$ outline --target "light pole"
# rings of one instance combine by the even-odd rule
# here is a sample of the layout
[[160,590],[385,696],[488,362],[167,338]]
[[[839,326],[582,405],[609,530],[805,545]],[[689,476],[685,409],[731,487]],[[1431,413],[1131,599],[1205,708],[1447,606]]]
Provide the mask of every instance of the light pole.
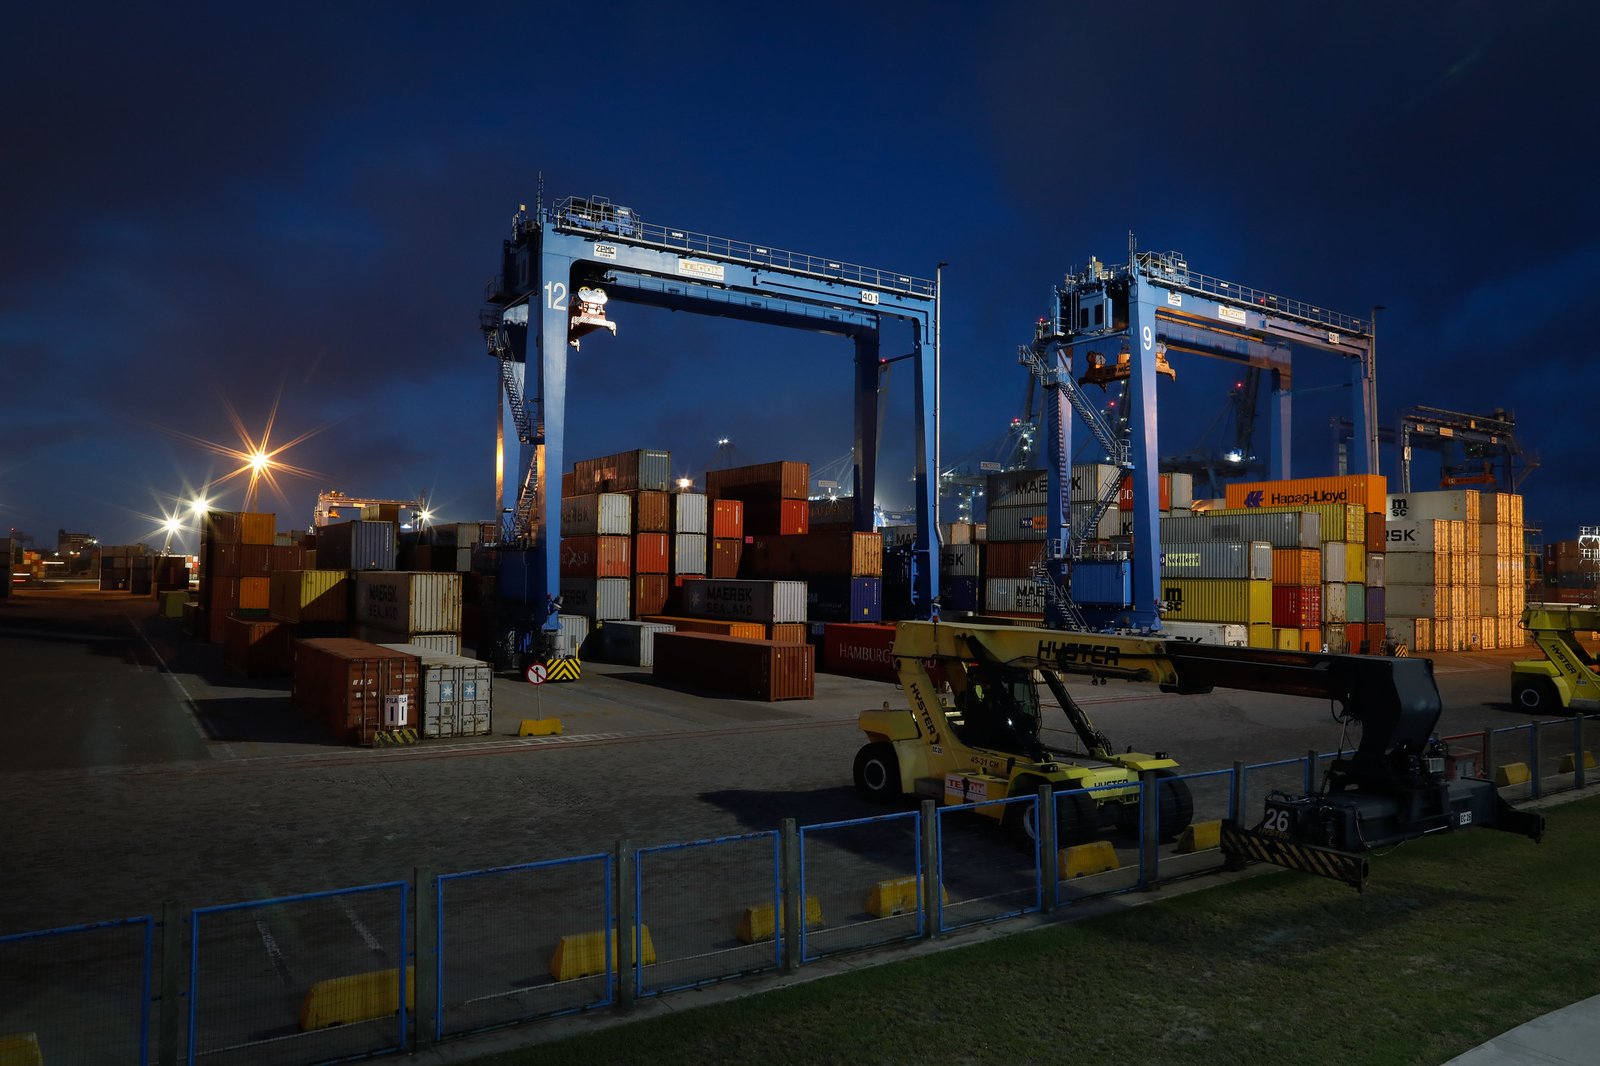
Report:
[[942,423],[941,419],[942,383],[942,270],[949,263],[942,261],[936,265],[934,323],[934,427],[934,461],[935,483],[932,487],[933,526],[934,547],[941,544],[939,526],[942,515]]

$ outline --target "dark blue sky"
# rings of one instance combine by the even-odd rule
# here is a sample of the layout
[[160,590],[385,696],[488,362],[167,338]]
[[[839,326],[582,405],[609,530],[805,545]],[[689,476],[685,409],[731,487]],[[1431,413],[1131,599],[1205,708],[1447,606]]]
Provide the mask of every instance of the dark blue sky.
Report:
[[[1600,364],[1586,317],[1600,287],[1599,129],[1590,65],[1600,19],[1589,4],[1524,4],[750,5],[731,16],[715,5],[473,5],[463,14],[423,5],[73,7],[8,13],[0,43],[0,521],[51,542],[58,526],[117,542],[156,537],[150,515],[231,468],[189,438],[238,444],[226,406],[258,433],[281,390],[273,443],[317,431],[284,457],[318,476],[285,479],[279,528],[308,524],[319,488],[377,497],[429,493],[450,520],[490,517],[497,377],[475,321],[516,204],[532,201],[540,170],[549,195],[604,194],[654,222],[926,276],[945,260],[945,459],[985,459],[1021,406],[1027,378],[1014,355],[1062,274],[1090,257],[1123,260],[1130,230],[1144,248],[1181,250],[1194,269],[1362,316],[1381,303],[1379,407],[1386,425],[1402,405],[1511,411],[1543,465],[1527,480],[1528,512],[1556,540],[1600,519],[1594,464]],[[851,352],[844,341],[615,304],[619,338],[588,342],[570,363],[568,458],[641,447],[670,447],[680,472],[699,477],[728,436],[739,460],[802,459],[821,467],[850,448]],[[1190,356],[1162,391],[1162,451],[1189,451],[1222,409],[1233,374]],[[1296,405],[1295,473],[1332,473],[1339,391],[1321,390]],[[910,373],[892,380],[881,502],[908,504]],[[1329,357],[1307,352],[1296,360],[1296,384],[1310,387],[1343,379]],[[1437,482],[1437,463],[1422,459],[1416,488]],[[243,502],[235,479],[219,503]]]

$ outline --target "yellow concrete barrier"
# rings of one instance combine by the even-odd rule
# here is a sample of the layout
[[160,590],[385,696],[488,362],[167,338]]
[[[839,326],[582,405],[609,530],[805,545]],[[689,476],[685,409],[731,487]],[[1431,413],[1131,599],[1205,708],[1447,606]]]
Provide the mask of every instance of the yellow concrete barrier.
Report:
[[1089,843],[1067,847],[1058,851],[1058,876],[1062,881],[1086,875],[1116,870],[1120,865],[1114,849],[1109,841],[1095,841]]
[[[398,969],[383,970],[324,980],[313,984],[301,1005],[300,1024],[302,1031],[318,1030],[332,1026],[367,1021],[397,1014],[399,1010]],[[415,980],[414,967],[406,967],[406,1004],[408,1010],[415,1010]]]
[[1516,785],[1528,782],[1531,776],[1527,765],[1522,763],[1508,763],[1497,767],[1495,773],[1495,785],[1500,786]]
[[[1562,757],[1559,768],[1559,772],[1568,773],[1575,771],[1576,761],[1574,754],[1568,754]],[[1583,765],[1585,769],[1592,769],[1596,768],[1596,760],[1591,752],[1583,751]]]
[[0,1066],[43,1066],[44,1062],[38,1043],[36,1034],[29,1033],[0,1036]]
[[1220,847],[1220,838],[1221,820],[1212,820],[1192,824],[1184,830],[1180,836],[1177,847],[1178,853],[1191,853]]
[[518,733],[518,737],[554,735],[562,735],[562,726],[559,718],[549,718],[547,719],[527,719],[521,720]]
[[[777,931],[782,930],[782,916],[780,912],[775,918],[773,904],[769,903],[744,909],[736,934],[740,941],[748,944],[772,939]],[[805,902],[805,926],[812,927],[823,924],[820,902],[817,896],[807,895]]]
[[[915,875],[877,882],[869,893],[865,910],[875,917],[886,917],[915,911],[918,906],[918,880]],[[942,903],[949,904],[948,892],[941,886],[940,890]]]
[[[597,931],[562,936],[549,962],[549,972],[558,982],[606,973],[606,938],[604,932]],[[653,965],[658,960],[648,926],[639,926],[642,939],[640,965]],[[614,965],[620,962],[617,939],[617,930],[613,929],[610,936],[611,957]]]

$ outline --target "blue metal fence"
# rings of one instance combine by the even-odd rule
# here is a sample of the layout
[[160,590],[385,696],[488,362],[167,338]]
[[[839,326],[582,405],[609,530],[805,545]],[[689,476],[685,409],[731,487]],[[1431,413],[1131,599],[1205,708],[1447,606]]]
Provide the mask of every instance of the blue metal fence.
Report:
[[440,1039],[523,1021],[609,1005],[615,1000],[616,951],[613,897],[614,863],[609,852],[437,876],[435,880],[435,1002],[430,1004],[434,1037]]
[[1019,847],[1015,838],[1027,832],[1019,828],[1011,830],[1012,840],[1008,841],[1006,832],[996,832],[994,821],[1038,824],[1038,795],[1032,795],[946,806],[935,811],[936,883],[939,887],[934,903],[934,927],[941,933],[1013,917],[1042,909],[1041,849],[1036,831],[1030,849]]
[[346,889],[200,908],[191,911],[187,1062],[271,1064],[335,1061],[401,1050],[407,1047],[415,984],[408,944],[409,883],[398,881]]
[[927,919],[922,903],[922,820],[918,811],[798,827],[800,909],[801,919],[800,959],[808,963],[826,955],[923,937]]
[[[636,996],[656,995],[782,965],[782,937],[775,935],[781,912],[781,835],[775,830],[637,849],[635,853],[635,912],[634,945]],[[771,916],[765,937],[760,926],[763,912]]]
[[145,1064],[149,1062],[153,932],[154,918],[147,916],[0,936],[0,1035],[36,1046],[41,1062],[109,1062]]

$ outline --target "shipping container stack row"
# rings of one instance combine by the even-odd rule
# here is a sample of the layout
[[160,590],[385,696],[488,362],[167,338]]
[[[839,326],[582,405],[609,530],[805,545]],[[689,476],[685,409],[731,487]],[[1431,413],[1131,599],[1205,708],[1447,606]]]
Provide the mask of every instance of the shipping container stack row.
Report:
[[124,591],[141,595],[150,595],[150,557],[144,544],[127,545],[103,545],[99,547],[100,566],[98,588],[103,591]]
[[1543,582],[1533,593],[1540,602],[1596,605],[1600,603],[1600,546],[1600,527],[1580,527],[1579,538],[1554,542],[1545,546],[1543,554]]
[[1519,622],[1527,599],[1522,496],[1469,490],[1444,490],[1387,496],[1387,541],[1390,553],[1390,609],[1392,637],[1414,651],[1464,651],[1524,648],[1528,640]]

